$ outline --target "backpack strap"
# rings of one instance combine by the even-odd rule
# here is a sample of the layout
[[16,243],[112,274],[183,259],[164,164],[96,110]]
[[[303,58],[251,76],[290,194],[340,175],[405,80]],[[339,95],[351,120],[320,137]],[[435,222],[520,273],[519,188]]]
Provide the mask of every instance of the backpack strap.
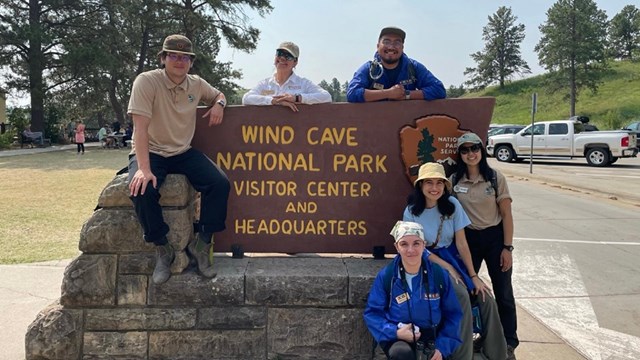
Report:
[[495,169],[490,169],[492,170],[492,174],[491,183],[494,189],[494,193],[497,200],[498,194],[498,188],[497,177],[497,173]]

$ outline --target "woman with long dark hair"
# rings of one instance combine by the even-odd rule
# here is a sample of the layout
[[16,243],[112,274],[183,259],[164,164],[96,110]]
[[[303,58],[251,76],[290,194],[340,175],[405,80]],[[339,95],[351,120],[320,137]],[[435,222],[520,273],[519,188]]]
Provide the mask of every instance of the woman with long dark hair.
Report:
[[507,346],[508,360],[515,360],[514,350],[518,345],[516,308],[512,285],[512,260],[514,226],[511,205],[512,200],[505,177],[498,171],[489,167],[486,151],[479,136],[473,133],[466,133],[457,139],[457,148],[460,159],[457,164],[456,172],[452,176],[453,192],[470,218],[471,224],[464,230],[472,258],[474,271],[478,271],[484,261],[491,279]]
[[478,276],[474,267],[465,235],[465,227],[471,223],[468,217],[457,199],[451,196],[451,184],[445,174],[444,167],[437,163],[425,163],[420,167],[418,177],[414,184],[414,191],[404,212],[403,220],[420,223],[424,228],[427,247],[431,254],[428,259],[446,269],[455,281],[454,288],[464,314],[461,325],[462,346],[454,353],[454,357],[464,359],[472,359],[474,349],[472,311],[471,305],[472,300],[478,304],[482,321],[481,341],[476,345],[489,360],[504,360],[506,356],[506,346],[495,302],[491,296],[489,288]]

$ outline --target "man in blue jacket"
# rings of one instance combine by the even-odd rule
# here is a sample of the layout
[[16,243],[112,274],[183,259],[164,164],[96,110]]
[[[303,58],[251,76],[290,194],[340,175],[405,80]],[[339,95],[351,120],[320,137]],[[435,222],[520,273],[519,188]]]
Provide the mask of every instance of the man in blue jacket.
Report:
[[421,224],[399,220],[391,231],[398,254],[392,262],[391,273],[385,267],[377,276],[370,291],[364,314],[364,320],[371,334],[391,359],[415,359],[414,352],[418,341],[425,343],[433,342],[435,353],[431,360],[439,360],[450,357],[462,341],[459,335],[462,311],[457,299],[448,274],[437,265],[427,260],[429,253],[425,248],[424,231]]
[[442,82],[438,79],[422,64],[408,57],[403,51],[406,34],[402,29],[395,27],[385,27],[381,31],[373,61],[368,61],[357,70],[347,89],[347,101],[352,102],[367,102],[385,100],[407,100],[418,99],[431,100],[446,98],[446,91]]

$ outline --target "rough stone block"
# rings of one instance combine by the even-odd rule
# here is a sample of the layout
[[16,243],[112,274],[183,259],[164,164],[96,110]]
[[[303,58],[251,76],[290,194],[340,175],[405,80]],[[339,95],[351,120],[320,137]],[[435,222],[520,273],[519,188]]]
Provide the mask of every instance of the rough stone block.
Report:
[[[155,250],[155,245],[143,241],[142,229],[133,210],[117,209],[100,209],[95,211],[89,220],[82,227],[80,238],[79,249],[85,253],[115,253],[143,251],[149,252]],[[189,242],[193,237],[193,207],[185,207],[187,208],[163,209],[164,220],[171,227],[166,239],[178,250],[184,250]]]
[[82,331],[82,310],[77,310],[65,309],[60,304],[56,303],[44,309],[39,313],[34,321],[28,326],[25,338],[25,359],[30,360],[55,359],[78,359],[81,350]]
[[117,303],[119,306],[124,305],[145,305],[147,293],[148,277],[144,275],[120,275],[118,278]]
[[244,306],[240,307],[231,307],[205,308],[199,309],[199,313],[197,325],[197,329],[216,329],[220,330],[229,329],[250,329],[265,328],[267,321],[267,309],[264,307],[249,307]]
[[268,358],[291,359],[295,358],[316,359],[353,359],[361,357],[371,351],[372,340],[364,323],[361,309],[328,309],[306,308],[270,308],[268,320]]
[[190,268],[181,274],[172,276],[166,283],[159,285],[150,283],[148,301],[149,305],[159,305],[163,306],[172,305],[213,306],[244,305],[244,273],[247,266],[248,259],[239,259],[221,258],[215,257],[214,264],[218,274],[214,279],[207,279],[196,273]]
[[89,331],[134,331],[157,330],[170,330],[193,329],[196,324],[196,318],[197,310],[192,308],[190,309],[182,308],[178,309],[146,308],[120,308],[118,309],[89,309],[86,311],[85,328]]
[[365,308],[368,297],[369,291],[374,280],[378,273],[384,266],[390,262],[389,258],[384,260],[367,259],[343,259],[349,275],[349,293],[348,297],[350,305],[361,308]]
[[[152,274],[155,266],[155,252],[147,253],[124,254],[119,256],[119,266],[118,268],[119,274],[143,274],[148,275]],[[172,274],[179,274],[189,267],[190,263],[190,258],[184,250],[176,250],[176,257],[171,267]]]
[[148,341],[146,332],[85,332],[84,337],[84,344],[83,348],[84,358],[97,359],[119,359],[123,358],[132,359],[146,359]]
[[[169,174],[160,189],[161,198],[160,199],[160,205],[164,207],[183,207],[193,202],[195,192],[186,177],[187,176],[176,174]],[[129,192],[127,180],[128,174],[118,175],[104,188],[99,197],[98,202],[98,206],[102,208],[111,207],[127,207],[132,208],[132,202],[129,196]]]
[[107,305],[115,305],[116,293],[115,294],[116,282],[116,268],[117,260],[115,255],[88,255],[82,254],[71,262],[65,270],[61,290],[61,297],[60,301],[62,305],[70,307],[79,307]]
[[250,261],[246,274],[246,303],[253,305],[302,305],[324,307],[348,305],[347,299],[348,281],[346,269],[342,259],[328,258],[255,258]]
[[215,331],[204,330],[200,331],[181,331],[177,332],[171,331],[151,332],[149,338],[149,360],[180,360],[203,359],[235,359],[242,360],[265,359],[265,330],[237,330]]

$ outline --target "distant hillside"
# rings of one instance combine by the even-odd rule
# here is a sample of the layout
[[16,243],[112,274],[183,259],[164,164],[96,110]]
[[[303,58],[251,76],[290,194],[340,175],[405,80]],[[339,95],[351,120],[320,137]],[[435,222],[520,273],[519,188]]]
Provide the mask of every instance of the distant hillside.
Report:
[[[576,115],[585,115],[590,117],[591,123],[597,126],[600,130],[613,129],[618,129],[632,120],[640,120],[640,62],[618,61],[611,63],[611,69],[604,79],[595,96],[590,90],[582,90],[578,95],[578,100],[576,104]],[[501,90],[497,86],[488,88],[482,91],[465,95],[465,97],[476,96],[492,96],[497,98],[492,123],[517,124],[526,124],[531,122],[531,108],[532,94],[537,91],[538,97],[538,110],[535,117],[536,121],[567,119],[569,115],[569,100],[563,100],[565,93],[558,92],[553,94],[549,93],[544,85],[547,75],[541,75],[522,80],[514,81]]]

